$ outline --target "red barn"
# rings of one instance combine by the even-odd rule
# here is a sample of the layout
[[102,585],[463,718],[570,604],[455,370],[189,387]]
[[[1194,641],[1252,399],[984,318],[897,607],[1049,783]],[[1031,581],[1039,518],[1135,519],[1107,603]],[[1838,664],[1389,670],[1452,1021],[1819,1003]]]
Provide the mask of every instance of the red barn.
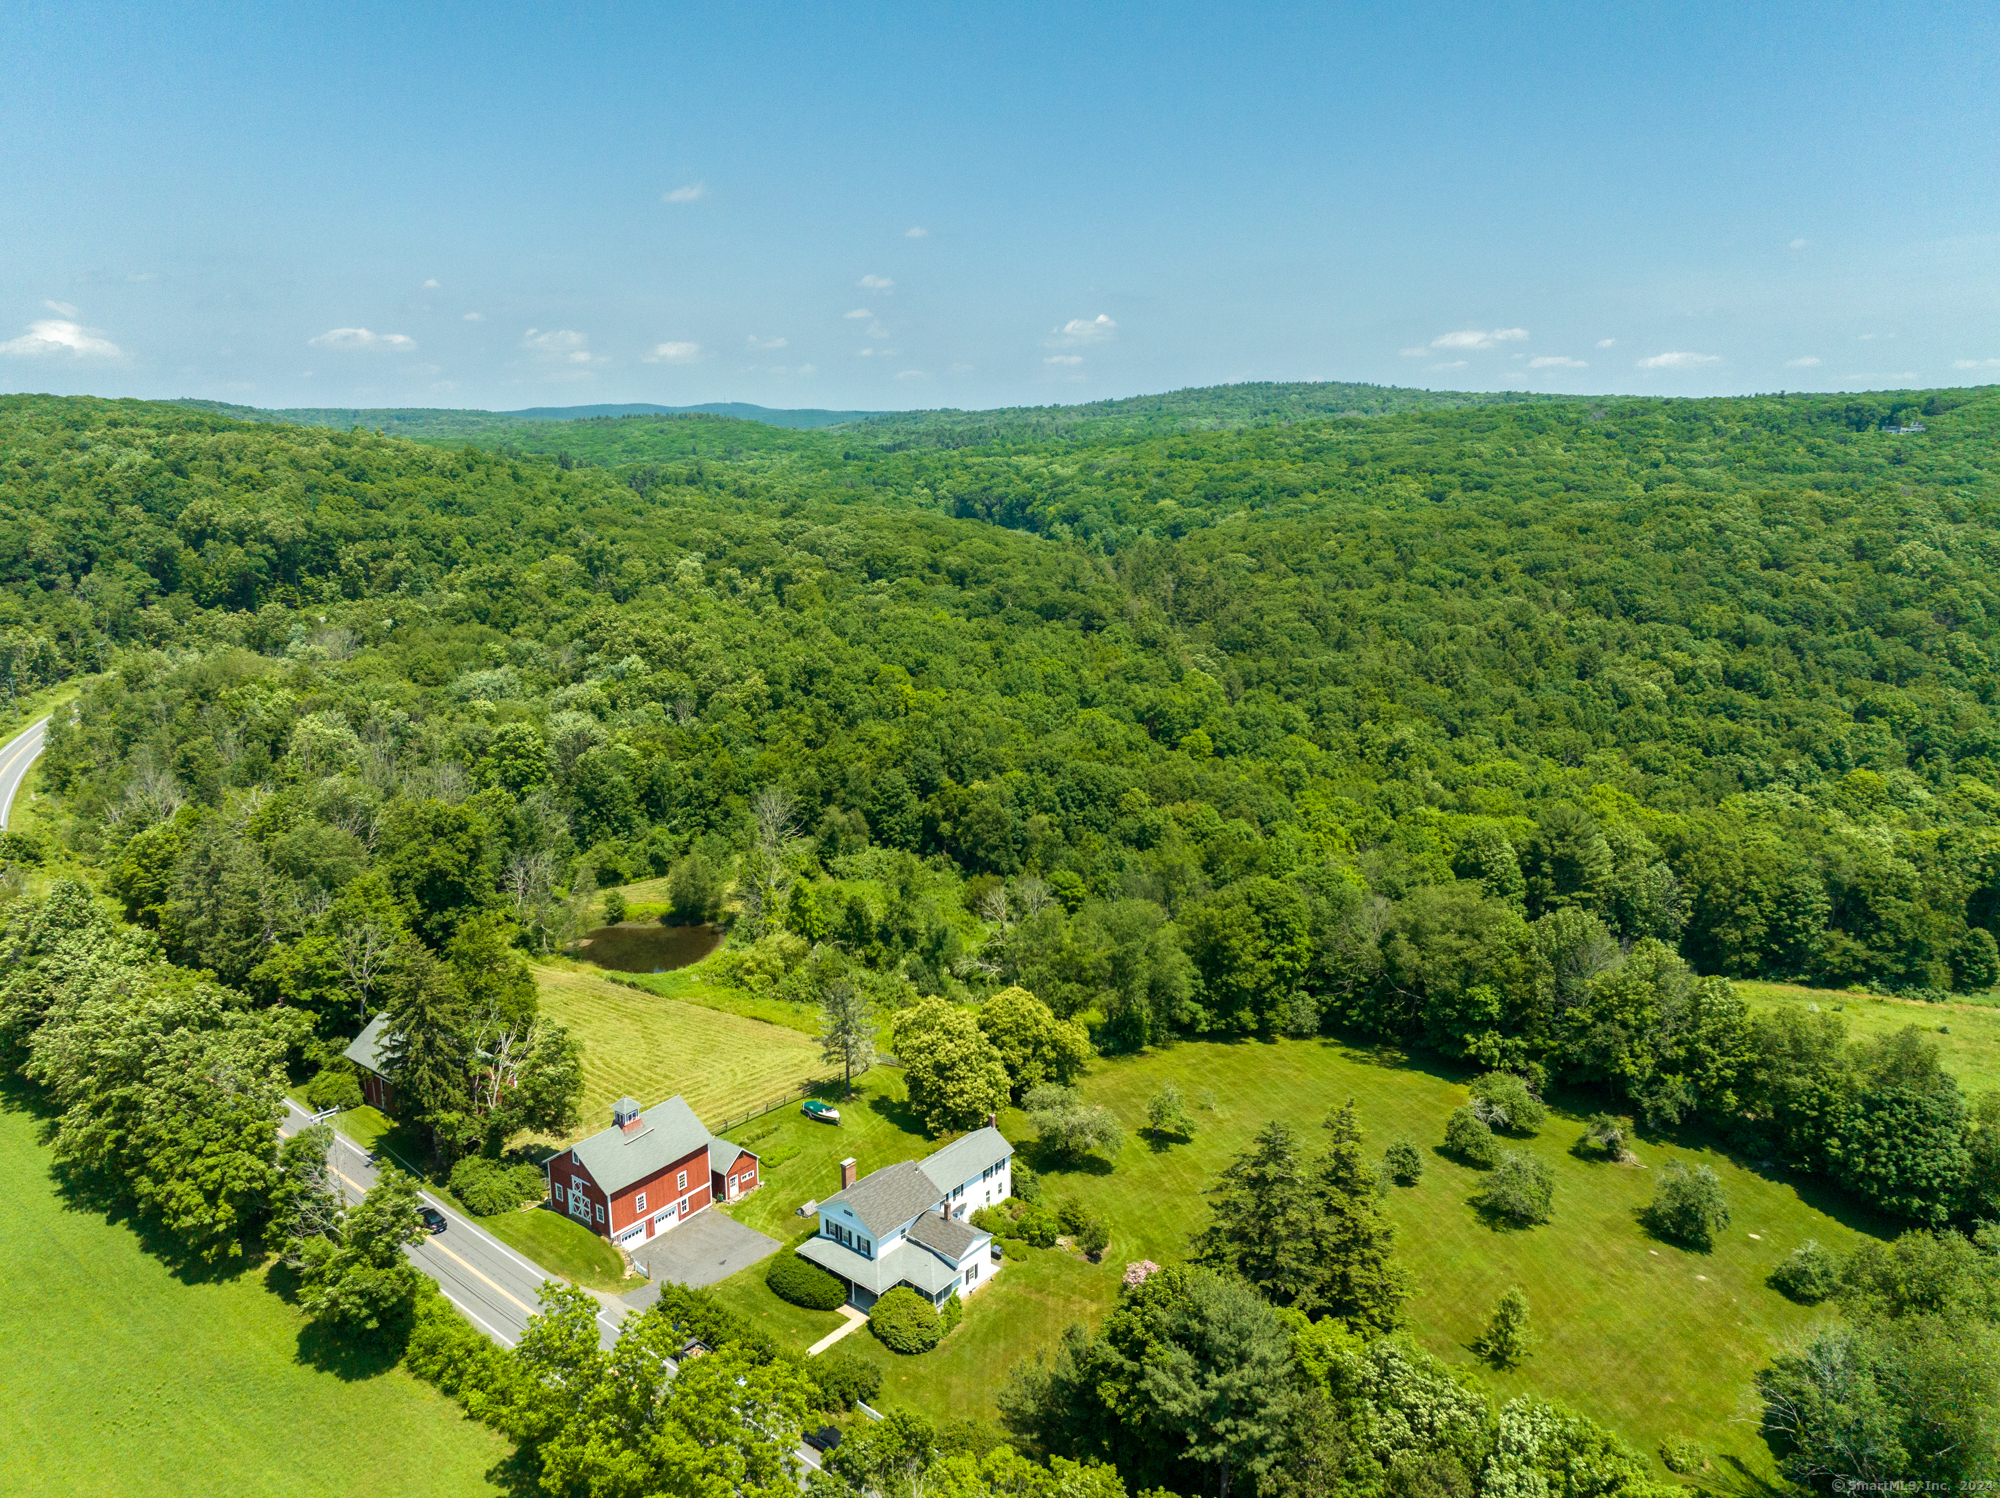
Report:
[[714,1137],[678,1095],[643,1112],[629,1096],[614,1105],[612,1126],[546,1161],[551,1205],[621,1245],[668,1230],[717,1199],[735,1200],[758,1184],[758,1158],[754,1153]]
[[387,1013],[382,1013],[373,1018],[342,1054],[357,1067],[364,1102],[386,1113],[394,1112],[395,1089],[387,1074],[387,1061],[382,1052],[388,1038],[386,1031]]

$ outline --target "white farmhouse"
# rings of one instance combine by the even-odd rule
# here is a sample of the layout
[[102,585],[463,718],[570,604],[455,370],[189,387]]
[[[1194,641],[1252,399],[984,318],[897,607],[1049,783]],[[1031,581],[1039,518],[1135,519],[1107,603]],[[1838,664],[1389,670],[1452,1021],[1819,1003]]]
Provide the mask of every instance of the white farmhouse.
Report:
[[856,1181],[854,1159],[842,1161],[842,1191],[818,1205],[819,1233],[797,1251],[847,1283],[849,1303],[866,1312],[880,1295],[902,1283],[940,1306],[955,1292],[967,1296],[991,1277],[992,1235],[971,1227],[965,1219],[977,1209],[1003,1201],[1011,1192],[1011,1145],[994,1126],[986,1126],[950,1144],[921,1161],[907,1161],[879,1169]]

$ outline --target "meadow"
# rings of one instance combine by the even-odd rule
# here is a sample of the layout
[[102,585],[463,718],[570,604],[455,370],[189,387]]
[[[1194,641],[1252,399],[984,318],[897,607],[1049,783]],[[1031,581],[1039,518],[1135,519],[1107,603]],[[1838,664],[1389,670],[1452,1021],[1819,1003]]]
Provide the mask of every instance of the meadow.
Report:
[[679,1093],[711,1127],[725,1116],[775,1098],[828,1072],[817,1045],[799,1031],[615,983],[580,965],[537,965],[534,970],[544,1014],[568,1027],[584,1045],[584,1086],[580,1138],[607,1125],[612,1102],[628,1094],[648,1106]]
[[1790,1006],[1811,1007],[1838,1013],[1855,1040],[1890,1034],[1914,1024],[1937,1049],[1942,1066],[1954,1076],[1968,1097],[2000,1088],[2000,1005],[1979,999],[1934,1003],[1874,994],[1818,989],[1794,985],[1738,980],[1734,988],[1754,1012]]
[[[1355,1097],[1371,1154],[1407,1134],[1423,1147],[1427,1169],[1416,1187],[1393,1188],[1386,1203],[1412,1287],[1405,1328],[1434,1354],[1455,1365],[1478,1363],[1471,1348],[1504,1290],[1520,1285],[1533,1307],[1537,1352],[1516,1371],[1482,1373],[1500,1398],[1526,1392],[1560,1400],[1612,1426],[1649,1454],[1668,1436],[1686,1435],[1738,1465],[1747,1482],[1769,1476],[1770,1456],[1746,1416],[1752,1373],[1814,1314],[1765,1286],[1770,1268],[1808,1237],[1842,1250],[1879,1227],[1829,1192],[1729,1156],[1696,1139],[1638,1137],[1635,1166],[1584,1159],[1571,1150],[1594,1099],[1555,1109],[1539,1136],[1507,1142],[1542,1158],[1556,1178],[1555,1221],[1527,1230],[1495,1230],[1471,1205],[1482,1175],[1437,1152],[1447,1114],[1468,1097],[1460,1075],[1335,1041],[1193,1043],[1097,1063],[1082,1089],[1117,1113],[1128,1135],[1118,1159],[1044,1173],[1051,1197],[1075,1196],[1108,1219],[1114,1238],[1099,1266],[1058,1249],[1029,1252],[969,1302],[965,1323],[933,1355],[899,1358],[862,1333],[840,1344],[885,1368],[884,1402],[988,1418],[1008,1366],[1052,1342],[1070,1320],[1096,1320],[1113,1302],[1126,1261],[1183,1259],[1217,1175],[1268,1119],[1284,1118],[1314,1146],[1327,1109]],[[866,1075],[838,1130],[812,1123],[787,1110],[732,1135],[767,1154],[766,1187],[732,1213],[788,1241],[804,1228],[794,1209],[837,1188],[839,1159],[854,1154],[862,1172],[934,1149],[907,1111],[899,1071],[882,1067]],[[1641,1221],[1655,1170],[1672,1158],[1711,1165],[1722,1179],[1735,1219],[1710,1253],[1697,1253],[1651,1236]],[[836,1322],[782,1305],[763,1287],[760,1267],[724,1283],[723,1293],[786,1342],[803,1347]],[[1187,1141],[1152,1141],[1143,1131],[1146,1098],[1170,1078],[1195,1102],[1196,1133]],[[1037,1169],[1046,1167],[1024,1115],[1009,1110],[1000,1125]]]
[[36,1137],[37,1120],[12,1097],[0,1101],[0,1272],[10,1291],[0,1303],[0,1470],[0,1487],[19,1498],[176,1498],[209,1493],[244,1498],[453,1498],[499,1490],[486,1475],[509,1455],[507,1443],[400,1368],[314,1359],[302,1320],[261,1271],[180,1278],[131,1227],[65,1201]]

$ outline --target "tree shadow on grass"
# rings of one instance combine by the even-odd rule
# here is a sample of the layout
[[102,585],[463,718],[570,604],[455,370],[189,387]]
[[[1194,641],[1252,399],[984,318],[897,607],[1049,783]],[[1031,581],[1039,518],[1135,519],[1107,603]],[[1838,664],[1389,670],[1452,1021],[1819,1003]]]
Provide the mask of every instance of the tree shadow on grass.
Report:
[[1907,1226],[1884,1215],[1839,1186],[1784,1164],[1768,1142],[1751,1137],[1729,1135],[1694,1124],[1675,1126],[1649,1126],[1638,1122],[1633,1131],[1632,1140],[1649,1148],[1713,1152],[1720,1155],[1732,1166],[1770,1183],[1791,1188],[1805,1205],[1855,1232],[1882,1239],[1892,1239]]
[[366,1336],[309,1322],[298,1331],[295,1362],[322,1372],[329,1373],[345,1382],[356,1382],[376,1378],[395,1368],[403,1357],[408,1337],[408,1327],[389,1333]]
[[1040,1176],[1073,1175],[1110,1176],[1115,1168],[1114,1162],[1094,1153],[1078,1157],[1051,1151],[1038,1139],[1014,1146],[1017,1154]]
[[1775,1483],[1753,1471],[1736,1455],[1724,1455],[1713,1458],[1710,1470],[1701,1474],[1696,1483],[1697,1490],[1737,1498],[1782,1498],[1796,1491],[1780,1483]]
[[1655,1242],[1689,1254],[1707,1256],[1712,1255],[1714,1247],[1712,1242],[1705,1245],[1673,1234],[1659,1223],[1652,1207],[1646,1205],[1631,1208],[1631,1216],[1646,1237]]
[[928,1137],[928,1132],[923,1121],[907,1100],[878,1095],[868,1097],[865,1102],[872,1112],[902,1131],[921,1137]]
[[1547,1222],[1529,1221],[1498,1209],[1488,1203],[1483,1196],[1477,1194],[1464,1200],[1480,1223],[1495,1233],[1524,1233],[1546,1226]]

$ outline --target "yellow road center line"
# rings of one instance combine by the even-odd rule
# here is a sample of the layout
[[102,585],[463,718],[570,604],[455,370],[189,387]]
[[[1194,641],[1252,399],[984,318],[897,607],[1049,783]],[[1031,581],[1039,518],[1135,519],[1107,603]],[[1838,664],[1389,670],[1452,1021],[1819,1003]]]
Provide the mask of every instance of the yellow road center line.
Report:
[[[497,1293],[530,1315],[539,1314],[537,1308],[531,1307],[458,1255],[439,1244],[433,1235],[429,1241],[429,1246],[454,1261]],[[338,1178],[361,1195],[366,1196],[366,1189],[336,1168],[329,1167]]]

